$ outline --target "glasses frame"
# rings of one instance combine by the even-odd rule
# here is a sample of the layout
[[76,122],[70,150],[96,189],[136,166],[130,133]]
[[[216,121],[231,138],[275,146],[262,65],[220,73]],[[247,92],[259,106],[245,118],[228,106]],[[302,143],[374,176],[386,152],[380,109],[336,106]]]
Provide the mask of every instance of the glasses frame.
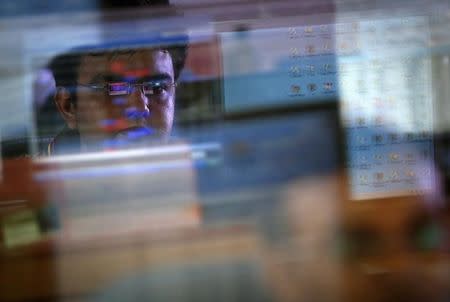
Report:
[[[110,82],[103,85],[89,84],[85,84],[79,83],[77,84],[83,87],[99,90],[103,90],[108,93],[109,96],[118,96],[129,95],[133,92],[133,88],[139,87],[144,94],[147,95],[154,96],[154,91],[153,91],[155,87],[152,87],[151,91],[147,91],[143,88],[151,82],[137,83],[119,82]],[[122,85],[126,86],[126,92],[122,91],[115,91],[110,88],[114,86],[112,85]],[[177,85],[177,82],[171,82],[173,83],[166,84],[164,84],[169,86],[167,87],[174,87],[174,89]]]

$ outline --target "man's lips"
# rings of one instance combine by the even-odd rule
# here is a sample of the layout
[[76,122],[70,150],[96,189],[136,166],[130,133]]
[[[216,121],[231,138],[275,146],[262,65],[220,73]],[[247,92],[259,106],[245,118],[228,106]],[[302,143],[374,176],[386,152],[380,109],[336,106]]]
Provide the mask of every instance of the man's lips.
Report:
[[130,122],[125,119],[121,118],[119,119],[106,119],[101,121],[99,125],[102,130],[108,133],[115,133],[124,129],[130,128]]
[[141,138],[148,137],[154,134],[154,130],[148,127],[138,126],[133,126],[135,127],[130,127],[116,132],[115,134],[115,138],[118,139],[123,139],[133,141],[141,139]]
[[115,119],[106,119],[100,122],[99,126],[104,132],[108,133],[113,134],[135,128],[146,127],[146,123],[144,119],[140,119],[132,120],[124,118],[119,118]]
[[141,126],[135,126],[129,127],[115,132],[112,137],[104,141],[104,147],[107,149],[113,149],[124,148],[134,146],[138,146],[139,144],[148,142],[155,138],[154,133],[156,132],[152,128]]

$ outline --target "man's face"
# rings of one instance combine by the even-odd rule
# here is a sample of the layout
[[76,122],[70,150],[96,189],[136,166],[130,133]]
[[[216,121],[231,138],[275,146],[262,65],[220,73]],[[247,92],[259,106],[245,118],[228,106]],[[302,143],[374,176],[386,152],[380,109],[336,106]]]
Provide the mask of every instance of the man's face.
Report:
[[[79,130],[82,144],[87,145],[91,143],[96,143],[113,138],[120,134],[125,134],[134,129],[145,129],[159,137],[166,137],[170,134],[173,122],[175,93],[174,82],[174,71],[171,56],[167,51],[159,50],[139,50],[128,53],[109,53],[98,55],[87,55],[82,58],[78,74],[77,104],[76,111],[76,126]],[[92,89],[92,86],[111,87],[106,89]],[[157,86],[143,86],[142,83],[151,83]],[[114,93],[114,89],[119,89],[120,93]],[[154,87],[154,89],[147,89],[143,87]],[[89,89],[83,85],[90,85]],[[130,89],[122,89],[126,86]]]

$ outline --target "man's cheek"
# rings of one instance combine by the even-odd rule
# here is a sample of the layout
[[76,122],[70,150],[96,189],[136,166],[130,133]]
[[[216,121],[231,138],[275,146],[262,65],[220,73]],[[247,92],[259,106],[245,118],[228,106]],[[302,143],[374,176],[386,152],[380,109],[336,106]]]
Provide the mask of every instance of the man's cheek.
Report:
[[174,109],[175,111],[174,101],[175,99],[173,98],[175,97],[171,98],[166,107],[166,118],[168,126],[168,130],[170,131],[171,130],[174,118]]
[[152,127],[161,132],[166,132],[164,133],[170,134],[172,126],[174,113],[174,109],[173,104],[168,103],[166,104],[153,104],[150,109],[149,123]]
[[96,102],[88,102],[84,103],[80,103],[78,106],[77,115],[77,125],[80,130],[90,131],[94,131],[98,130],[99,126],[99,121],[100,121],[106,118],[106,114],[102,107]]

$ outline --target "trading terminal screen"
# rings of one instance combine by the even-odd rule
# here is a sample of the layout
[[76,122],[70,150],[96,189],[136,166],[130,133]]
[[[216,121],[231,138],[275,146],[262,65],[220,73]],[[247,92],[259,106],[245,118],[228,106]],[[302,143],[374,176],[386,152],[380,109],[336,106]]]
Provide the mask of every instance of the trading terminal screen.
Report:
[[426,53],[430,37],[429,23],[427,17],[400,13],[393,17],[367,16],[363,21],[348,19],[342,16],[333,24],[318,24],[265,29],[252,29],[243,25],[235,27],[237,31],[221,33],[223,69],[223,88],[224,112],[229,113],[297,104],[320,104],[339,100],[341,119],[345,135],[344,142],[350,189],[350,198],[358,200],[400,195],[419,194],[432,191],[436,182],[433,173],[434,150],[432,134],[433,130],[433,111],[431,83],[431,57]]

